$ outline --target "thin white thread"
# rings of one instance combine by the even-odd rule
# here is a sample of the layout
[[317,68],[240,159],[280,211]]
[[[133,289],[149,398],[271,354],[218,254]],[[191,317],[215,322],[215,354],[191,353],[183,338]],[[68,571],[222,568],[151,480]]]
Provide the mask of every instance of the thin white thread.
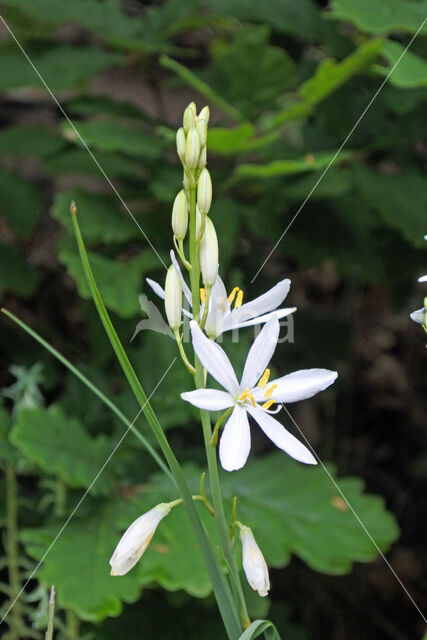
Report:
[[125,438],[140,415],[143,410],[158,388],[175,362],[176,360],[176,356],[170,364],[155,387],[126,430],[103,465],[102,466],[91,483],[51,543],[29,577],[24,584],[18,594],[10,605],[0,621],[0,625],[2,624],[13,607],[22,594],[29,583],[32,579],[63,532],[89,493],[91,489],[98,479]]
[[427,21],[427,17],[426,17],[396,62],[393,66],[356,122],[318,179],[301,205],[272,249],[251,281],[251,285],[253,283],[284,237],[289,229],[300,213],[321,181],[328,171],[365,115],[392,74]]
[[162,264],[166,270],[167,269],[166,265],[150,240],[123,199],[115,186],[81,135],[68,115],[65,111],[28,55],[3,17],[0,14],[0,18],[8,31],[42,83],[50,95],[61,112],[76,134],[86,150],[112,189],[115,194],[138,228]]
[[342,497],[363,529],[390,570],[424,621],[427,625],[427,620],[426,618],[403,583],[390,563],[385,556],[364,524],[346,497],[343,492],[330,473],[296,422],[285,405],[281,404],[281,405],[288,415],[297,429],[328,476],[331,481]]

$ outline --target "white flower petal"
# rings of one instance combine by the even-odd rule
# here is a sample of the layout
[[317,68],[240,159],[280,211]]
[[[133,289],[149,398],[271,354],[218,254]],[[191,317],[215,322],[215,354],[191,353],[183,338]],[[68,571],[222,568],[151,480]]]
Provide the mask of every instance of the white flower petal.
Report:
[[158,296],[162,299],[164,300],[165,298],[165,293],[163,288],[156,282],[149,278],[145,278],[147,282],[156,294]]
[[279,336],[280,326],[276,316],[273,316],[265,325],[255,340],[248,354],[245,365],[241,382],[241,387],[243,390],[247,388],[252,389],[265,370],[275,350]]
[[219,455],[222,467],[227,471],[237,470],[243,467],[249,455],[251,443],[249,424],[246,411],[243,407],[236,406],[226,424],[220,440]]
[[425,307],[415,311],[410,314],[410,318],[415,322],[422,324],[426,321],[426,311]]
[[427,280],[427,275],[423,275],[425,276],[421,276],[418,280],[418,282],[426,282]]
[[274,310],[281,304],[288,294],[291,284],[289,279],[284,279],[277,284],[272,288],[260,296],[249,302],[244,304],[239,309],[234,309],[232,313],[233,319],[233,323],[240,322],[244,322],[257,316]]
[[182,393],[181,398],[186,401],[199,408],[211,411],[217,411],[231,407],[234,403],[233,399],[228,392],[212,389],[200,389]]
[[183,292],[191,309],[192,307],[192,296],[191,291],[184,279],[178,261],[177,261],[173,250],[171,250],[170,255],[172,263],[177,273],[181,283]]
[[192,335],[193,346],[199,360],[217,382],[223,386],[231,395],[235,396],[239,390],[239,385],[235,374],[231,364],[226,354],[220,346],[205,336],[198,325],[196,321],[191,321],[190,324]]
[[229,330],[238,329],[250,326],[266,323],[271,317],[275,316],[280,319],[289,315],[296,311],[297,307],[288,308],[278,309],[274,311],[254,318],[245,322],[239,322],[232,324],[224,330]]
[[248,411],[256,421],[267,436],[276,446],[284,451],[293,458],[306,464],[317,464],[316,460],[308,448],[290,433],[274,418],[265,411],[259,407],[255,408],[249,406]]
[[[324,369],[308,369],[298,371],[271,381],[268,386],[276,383],[277,387],[273,392],[271,397],[278,402],[287,403],[300,401],[311,397],[330,386],[337,378],[337,372]],[[261,401],[265,393],[259,388],[252,392],[256,401]]]

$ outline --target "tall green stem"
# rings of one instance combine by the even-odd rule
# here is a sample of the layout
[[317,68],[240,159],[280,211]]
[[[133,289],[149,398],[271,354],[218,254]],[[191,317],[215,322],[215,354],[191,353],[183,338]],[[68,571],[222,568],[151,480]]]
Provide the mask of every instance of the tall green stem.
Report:
[[79,620],[75,613],[71,610],[69,608],[66,612],[66,626],[67,640],[79,640],[79,629],[80,625]]
[[[12,464],[8,463],[6,467],[6,499],[7,521],[7,554],[10,594],[10,599],[13,602],[20,592],[21,586],[19,567],[18,526],[18,511],[16,471]],[[11,640],[19,640],[20,636],[20,629],[22,626],[22,618],[20,602],[16,601],[11,611],[11,616],[9,636]]]
[[[212,432],[210,419],[208,411],[200,410],[201,419],[208,466],[212,500],[215,512],[215,520],[223,552],[228,565],[233,574],[231,582],[237,601],[241,613],[242,623],[245,629],[250,623],[236,562],[231,543],[230,532],[225,515],[217,464],[216,447],[211,444]],[[190,260],[192,267],[190,274],[192,296],[193,318],[198,320],[200,315],[200,269],[198,251],[198,245],[196,237],[196,187],[190,185]],[[205,386],[203,366],[195,355],[195,372],[194,376],[196,388],[204,388]]]

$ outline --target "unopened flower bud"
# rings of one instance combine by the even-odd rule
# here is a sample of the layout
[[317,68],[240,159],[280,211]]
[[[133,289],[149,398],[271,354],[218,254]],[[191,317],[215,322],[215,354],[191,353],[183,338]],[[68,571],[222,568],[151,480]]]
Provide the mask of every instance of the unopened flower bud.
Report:
[[252,532],[250,528],[242,525],[240,529],[240,537],[242,544],[242,556],[243,568],[250,586],[263,597],[267,595],[270,587],[268,568],[262,553],[256,542]]
[[176,143],[177,153],[182,162],[185,158],[186,142],[186,135],[183,127],[182,127],[177,131],[176,138]]
[[186,134],[187,134],[191,127],[195,126],[195,115],[196,115],[194,103],[189,104],[184,111],[183,118],[183,127]]
[[199,247],[199,258],[203,281],[205,286],[211,287],[215,282],[218,271],[218,244],[216,232],[213,223],[209,217],[205,216],[205,229]]
[[172,212],[172,226],[173,232],[177,240],[183,240],[186,235],[188,224],[188,207],[187,198],[183,189],[177,195],[174,201]]
[[201,172],[198,180],[197,187],[197,203],[202,214],[208,213],[210,209],[212,200],[212,184],[210,175],[208,170],[205,167]]
[[196,238],[199,242],[200,238],[201,240],[200,236],[202,228],[202,219],[203,219],[202,215],[198,206],[196,204]]
[[210,115],[210,110],[209,106],[204,106],[200,112],[198,116],[199,119],[203,119],[206,123],[208,126]]
[[199,158],[198,166],[199,168],[203,168],[206,166],[207,162],[207,149],[206,145],[202,147],[201,152]]
[[187,137],[186,144],[185,160],[187,165],[189,169],[195,169],[198,165],[199,158],[201,149],[200,138],[196,128],[193,127],[189,129]]
[[165,309],[168,322],[172,330],[178,329],[181,324],[182,314],[182,288],[180,280],[175,268],[172,264],[168,270],[166,277],[165,288]]
[[132,569],[144,553],[149,545],[158,525],[163,518],[170,512],[171,508],[168,503],[160,503],[149,511],[141,516],[131,524],[122,537],[117,546],[110,560],[111,572],[111,576],[122,576]]
[[202,146],[206,145],[207,141],[207,124],[205,120],[201,119],[198,120],[196,127],[199,134],[200,140]]

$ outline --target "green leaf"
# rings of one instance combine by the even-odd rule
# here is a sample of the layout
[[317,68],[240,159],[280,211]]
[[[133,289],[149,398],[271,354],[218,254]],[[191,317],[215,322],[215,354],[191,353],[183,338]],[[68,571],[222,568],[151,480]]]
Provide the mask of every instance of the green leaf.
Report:
[[[331,161],[336,152],[321,152],[313,154],[308,154],[303,158],[277,160],[265,165],[251,164],[242,164],[237,166],[234,174],[238,177],[250,178],[248,177],[267,178],[289,175],[295,175],[311,171],[319,171],[325,168]],[[348,151],[342,151],[337,158],[337,163],[344,161],[352,157],[352,152]]]
[[88,245],[95,245],[101,242],[108,243],[121,243],[133,238],[140,238],[141,233],[126,211],[119,211],[111,197],[98,194],[92,194],[79,189],[73,189],[68,191],[57,193],[51,208],[51,215],[59,221],[69,232],[73,234],[73,227],[70,212],[70,205],[73,200],[78,208],[82,213],[81,218],[81,226]]
[[[154,136],[147,133],[142,126],[134,122],[112,117],[103,117],[105,118],[83,122],[79,122],[76,127],[79,133],[88,146],[106,152],[122,152],[133,156],[142,157],[148,160],[153,160],[159,158],[162,152],[163,145],[159,139]],[[81,145],[80,140],[74,130],[68,123],[64,123],[63,130],[65,137],[76,144]]]
[[[115,52],[108,52],[95,47],[89,46],[72,47],[67,45],[58,45],[53,48],[42,51],[30,48],[26,50],[29,57],[51,90],[62,90],[77,86],[94,75],[107,68],[121,64],[124,58],[122,54]],[[45,90],[44,86],[23,54],[15,46],[12,50],[0,49],[0,90],[22,87],[33,87]]]
[[255,620],[244,632],[240,637],[239,640],[254,640],[260,636],[260,635],[265,634],[266,640],[280,640],[280,636],[277,630],[274,625],[270,621],[264,620]]
[[[146,249],[136,257],[126,262],[119,262],[94,253],[89,254],[94,273],[106,304],[108,308],[114,311],[123,318],[130,318],[136,315],[139,311],[138,295],[143,284],[143,276],[153,269],[158,267],[158,258],[151,249]],[[87,300],[91,297],[78,254],[69,242],[64,241],[59,248],[58,255],[59,260],[66,266],[68,271],[75,281],[80,295]],[[82,213],[82,218],[86,215]]]
[[8,170],[0,167],[0,208],[7,222],[17,235],[26,238],[33,232],[39,220],[42,203],[42,199],[38,190],[28,181]]
[[[103,174],[86,149],[72,148],[45,160],[43,164],[44,168],[53,176],[67,174],[90,174],[100,178]],[[113,153],[96,150],[96,160],[102,168],[107,176],[111,178],[131,178],[135,179],[142,178],[142,173],[136,162],[118,153]]]
[[[331,18],[347,20],[358,26],[362,31],[375,34],[386,34],[397,32],[415,33],[421,25],[427,14],[427,4],[425,0],[420,1],[406,0],[380,0],[374,3],[370,0],[332,0],[332,7]],[[425,32],[426,26],[422,31]]]
[[36,281],[36,275],[34,270],[29,266],[20,252],[14,247],[0,244],[0,293],[7,291],[13,291],[23,296],[27,296],[31,295],[35,287]]
[[427,61],[409,50],[404,53],[405,49],[400,43],[393,41],[388,41],[383,44],[382,53],[390,65],[386,68],[377,66],[376,70],[382,75],[387,75],[391,70],[395,65],[395,67],[389,78],[389,82],[398,87],[405,89],[409,89],[427,86]]
[[17,125],[0,130],[0,153],[6,156],[26,156],[43,157],[57,152],[65,145],[64,140],[53,130],[45,127],[26,125]]
[[315,106],[344,84],[355,75],[364,71],[373,63],[380,53],[383,43],[382,39],[374,39],[363,44],[353,53],[341,62],[336,62],[332,59],[326,59],[321,63],[312,77],[302,84],[298,91],[300,99],[279,113],[265,119],[265,128],[275,127],[291,120],[308,116]]
[[11,416],[9,414],[4,408],[0,408],[0,463],[10,462],[16,464],[20,457],[18,451],[10,444],[9,438],[12,422]]
[[[113,449],[113,444],[103,436],[99,436],[95,439],[90,437],[85,431],[82,424],[76,418],[68,418],[61,409],[53,405],[47,410],[43,408],[23,409],[19,413],[10,435],[10,440],[28,460],[36,464],[46,473],[59,475],[67,485],[73,488],[88,488],[108,458]],[[112,485],[111,469],[107,466],[90,490],[96,495],[110,492]]]

